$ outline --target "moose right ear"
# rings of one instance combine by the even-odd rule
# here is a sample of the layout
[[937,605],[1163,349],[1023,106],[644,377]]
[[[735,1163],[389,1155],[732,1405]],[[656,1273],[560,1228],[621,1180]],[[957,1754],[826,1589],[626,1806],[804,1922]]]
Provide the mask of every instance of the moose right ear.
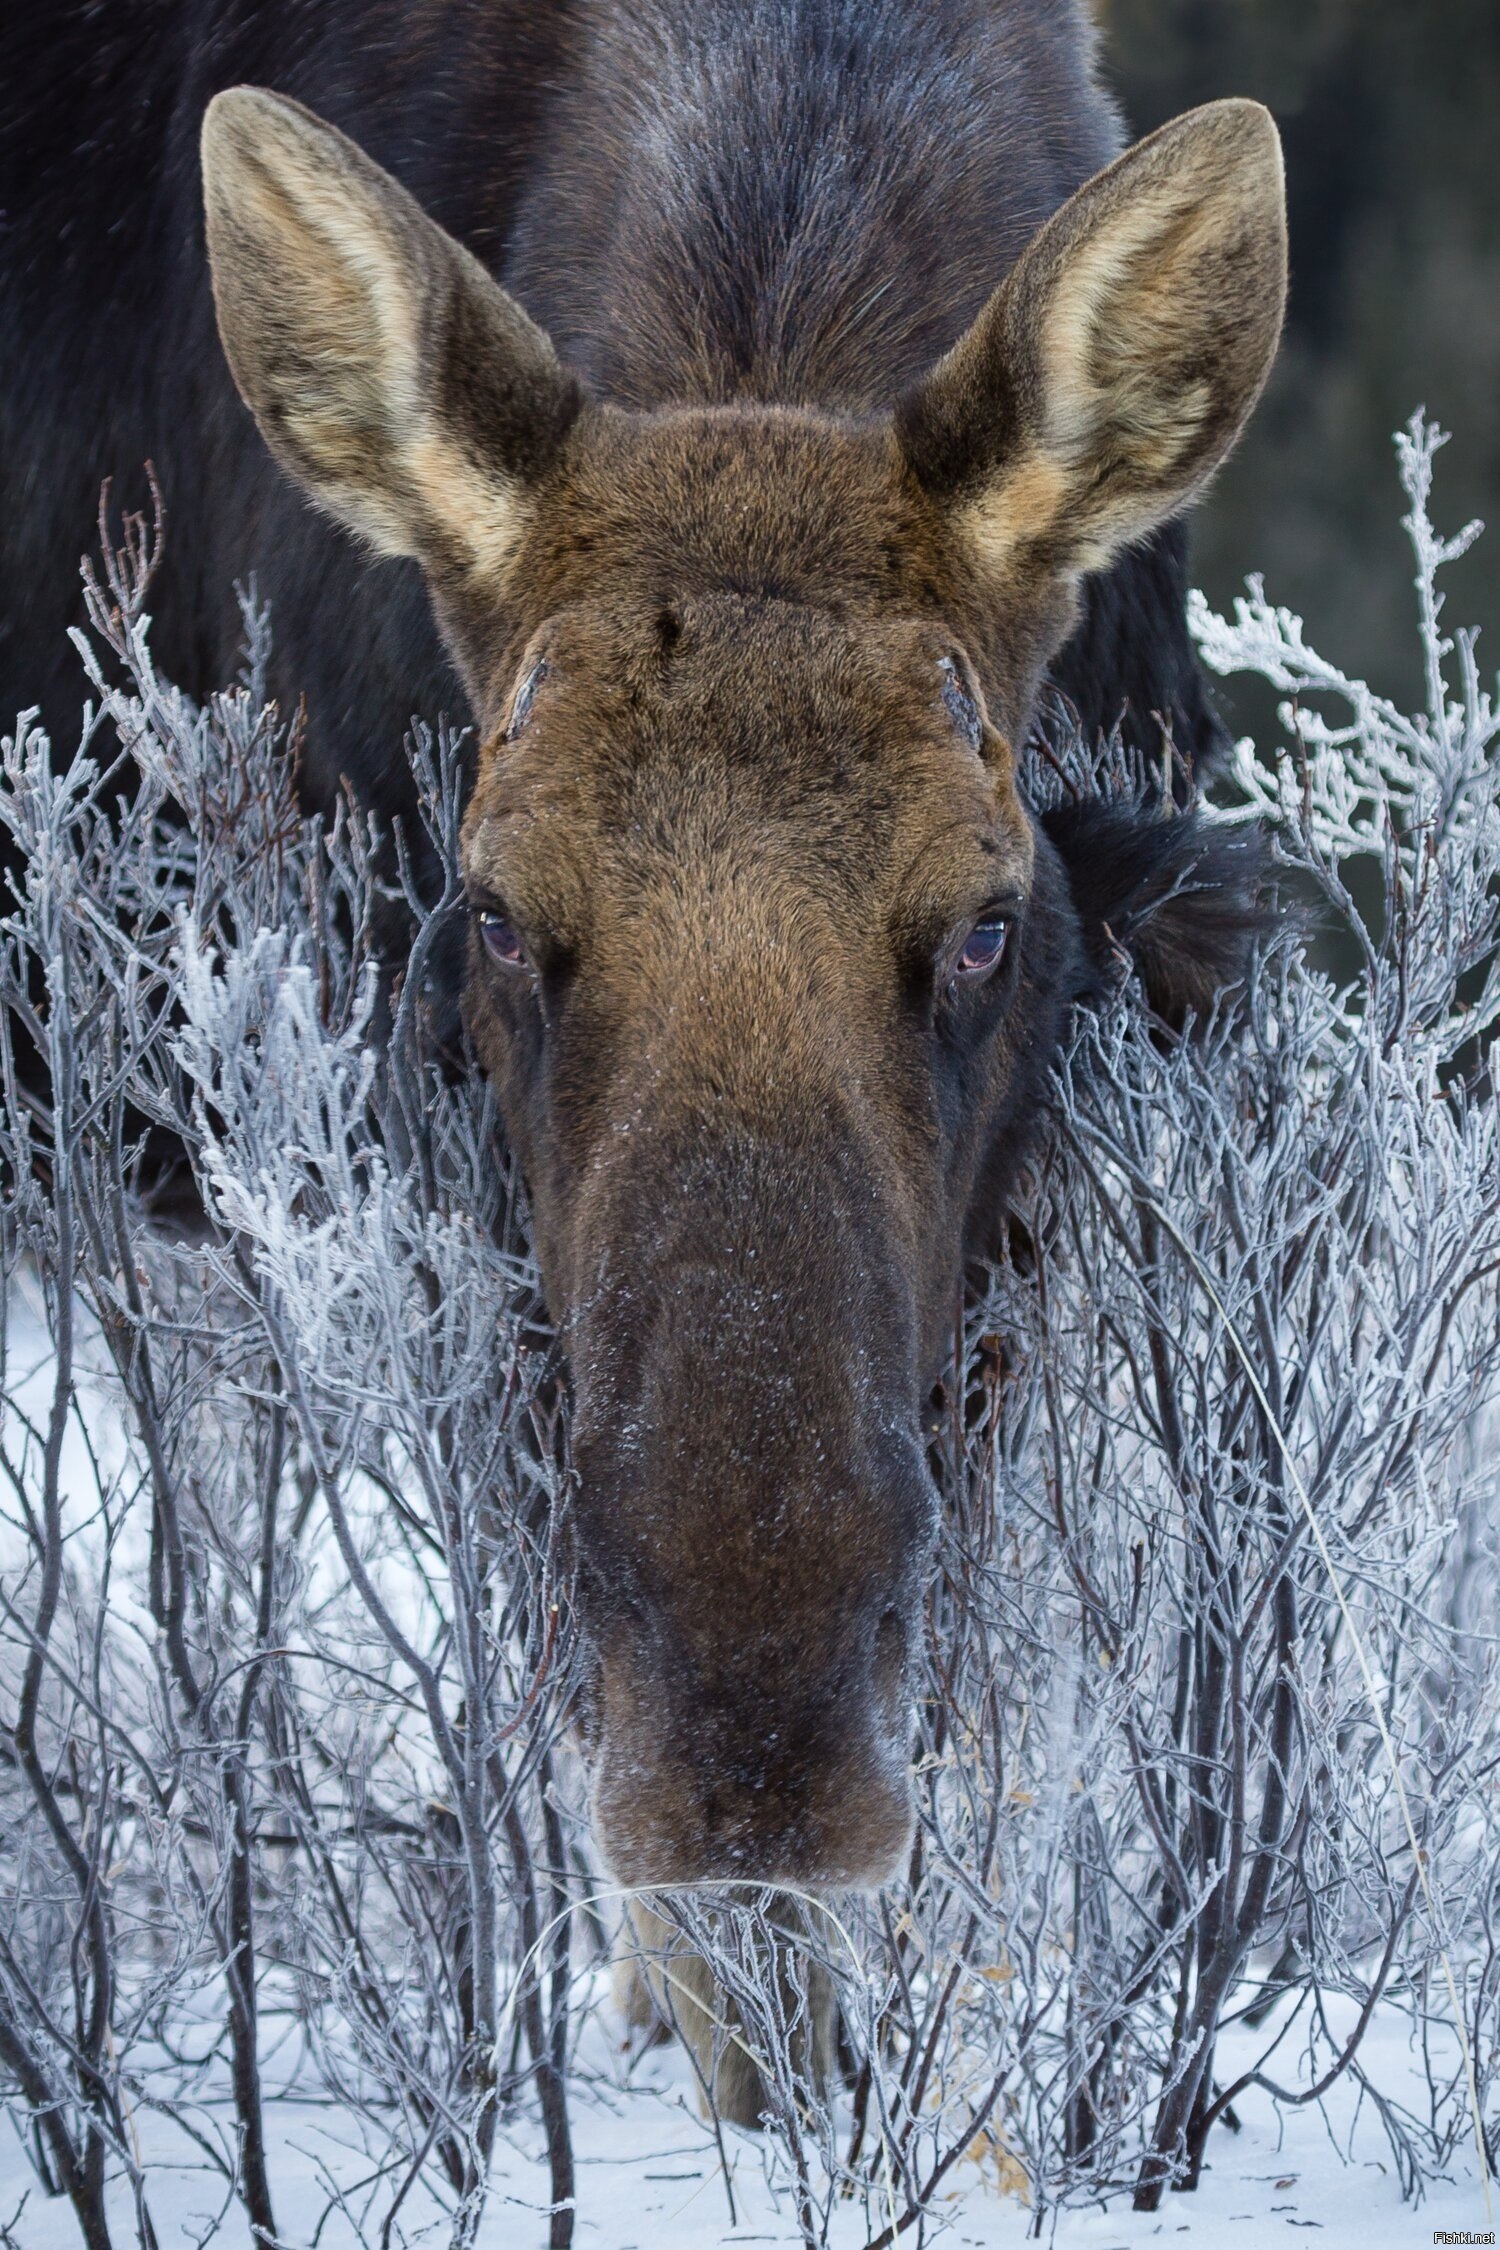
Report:
[[217,95],[206,111],[201,138],[207,230],[220,335],[235,379],[273,454],[319,503],[386,555],[412,555],[431,565],[502,578],[530,519],[533,491],[579,410],[583,395],[542,332],[469,254],[421,211],[408,193],[340,133],[285,97],[242,86]]

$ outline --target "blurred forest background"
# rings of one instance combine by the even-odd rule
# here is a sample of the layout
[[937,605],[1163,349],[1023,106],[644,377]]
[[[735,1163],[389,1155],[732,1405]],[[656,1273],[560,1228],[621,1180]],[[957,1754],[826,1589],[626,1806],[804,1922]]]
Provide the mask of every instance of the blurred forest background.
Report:
[[[1488,625],[1482,669],[1500,664],[1500,0],[1097,0],[1107,39],[1107,72],[1138,134],[1196,103],[1227,94],[1255,95],[1273,110],[1286,140],[1293,282],[1287,336],[1277,371],[1244,443],[1196,518],[1195,578],[1222,609],[1250,570],[1264,572],[1269,597],[1302,613],[1321,652],[1410,708],[1420,693],[1419,651],[1411,626],[1410,559],[1399,526],[1391,432],[1421,404],[1454,436],[1438,467],[1434,520],[1447,532],[1479,514],[1490,533],[1448,576],[1448,625]],[[1230,723],[1258,724],[1266,707],[1217,690]]]

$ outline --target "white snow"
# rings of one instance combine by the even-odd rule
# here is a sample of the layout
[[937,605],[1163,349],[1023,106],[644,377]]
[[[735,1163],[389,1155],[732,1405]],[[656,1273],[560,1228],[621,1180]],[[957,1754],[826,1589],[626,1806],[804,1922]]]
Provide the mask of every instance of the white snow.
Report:
[[[1251,2092],[1240,2105],[1241,2129],[1215,2131],[1204,2178],[1194,2194],[1171,2194],[1159,2214],[1138,2217],[1124,2194],[1107,2206],[1045,2218],[1042,2237],[1060,2250],[1127,2250],[1170,2238],[1206,2250],[1237,2250],[1315,2230],[1326,2250],[1382,2250],[1427,2243],[1441,2230],[1484,2238],[1492,2227],[1471,2143],[1455,2154],[1446,2182],[1417,2208],[1403,2201],[1384,2134],[1371,2105],[1342,2082],[1323,2103],[1279,2113],[1266,2095]],[[579,2250],[702,2250],[737,2243],[796,2245],[801,2241],[791,2197],[767,2187],[757,2136],[726,2131],[727,2186],[711,2133],[697,2113],[687,2063],[673,2050],[655,2050],[631,2067],[620,2053],[593,2099],[574,2095]],[[319,2250],[359,2250],[378,2243],[390,2192],[372,2173],[357,2123],[347,2112],[302,2099],[273,2101],[270,2113],[278,2218],[289,2243],[309,2244],[317,2228]],[[224,2186],[184,2137],[149,2113],[137,2120],[142,2148],[150,2158],[148,2199],[163,2250],[211,2242],[220,2250],[253,2250],[243,2213],[224,2209]],[[902,2240],[963,2250],[1018,2250],[1032,2238],[1033,2214],[1015,2195],[998,2193],[992,2163],[961,2162],[920,2235],[913,2227]],[[546,2173],[530,2128],[496,2152],[491,2200],[477,2250],[540,2250],[547,2240]],[[20,2250],[76,2250],[79,2238],[66,2202],[45,2199],[13,2130],[0,2139],[0,2222]],[[1362,2052],[1380,2094],[1422,2109],[1426,2085],[1400,2010],[1388,2005],[1372,2025]],[[452,2222],[434,2206],[407,2199],[392,2235],[393,2245],[447,2245]],[[849,2204],[835,2212],[826,2236],[828,2250],[860,2250],[885,2223],[885,2213]],[[134,2240],[134,2214],[122,2185],[111,2209],[118,2243]],[[1226,2068],[1237,2062],[1232,2033],[1221,2049]],[[345,2195],[344,2210],[329,2209],[335,2182]],[[592,2060],[607,2065],[602,2036]],[[227,2104],[217,2122],[229,2132]]]

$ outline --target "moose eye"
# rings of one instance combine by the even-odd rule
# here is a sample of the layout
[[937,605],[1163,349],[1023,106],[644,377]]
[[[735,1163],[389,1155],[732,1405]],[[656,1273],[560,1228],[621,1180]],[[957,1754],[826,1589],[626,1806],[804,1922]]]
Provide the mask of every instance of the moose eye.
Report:
[[498,910],[481,910],[478,915],[478,924],[482,943],[489,958],[503,966],[512,968],[528,966],[524,944],[514,925],[504,913]]
[[979,981],[996,968],[1004,953],[1009,933],[1009,923],[1004,917],[992,916],[981,921],[972,929],[955,962],[954,975],[968,981]]

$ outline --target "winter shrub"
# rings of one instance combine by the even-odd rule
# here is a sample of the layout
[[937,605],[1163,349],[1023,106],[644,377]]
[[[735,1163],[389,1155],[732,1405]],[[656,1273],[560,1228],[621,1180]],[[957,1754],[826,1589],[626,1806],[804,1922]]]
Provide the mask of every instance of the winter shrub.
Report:
[[[457,746],[417,730],[428,834],[382,839],[351,805],[323,826],[297,816],[286,727],[262,695],[267,621],[248,603],[245,678],[200,711],[156,676],[149,647],[150,534],[135,524],[89,593],[91,709],[74,755],[17,725],[0,804],[15,863],[0,939],[0,1246],[7,1305],[0,1405],[0,2069],[45,2187],[70,2197],[87,2243],[106,2245],[105,2175],[131,2182],[141,2240],[154,2240],[136,2116],[161,2107],[196,2137],[261,2242],[291,2240],[264,2117],[267,2085],[313,2087],[358,2120],[369,2155],[368,2239],[397,2241],[417,2187],[473,2239],[497,2133],[541,2131],[552,2171],[551,2242],[572,2238],[571,2106],[593,2098],[577,2045],[622,1914],[591,1854],[566,1719],[571,1686],[565,1390],[539,1307],[521,1197],[484,1083],[443,1055],[428,1001],[459,913]],[[813,2244],[854,2197],[875,2247],[907,2232],[976,2153],[1037,2209],[1127,2189],[1143,2209],[1197,2176],[1208,2134],[1252,2082],[1293,2103],[1362,2077],[1414,2194],[1491,2101],[1498,2031],[1494,1475],[1486,1439],[1500,1364],[1500,1154],[1490,1059],[1500,995],[1496,709],[1481,690],[1472,636],[1442,634],[1437,575],[1474,534],[1439,542],[1426,513],[1437,434],[1417,419],[1400,442],[1427,668],[1427,709],[1409,719],[1322,660],[1255,584],[1231,621],[1196,612],[1206,661],[1269,678],[1285,698],[1282,745],[1240,745],[1231,818],[1272,824],[1287,908],[1245,989],[1183,1039],[1150,1020],[1130,980],[1080,1019],[1003,1266],[954,1312],[955,1356],[932,1427],[946,1513],[917,1753],[924,1816],[908,1884],[877,1899],[813,1903],[733,1894],[655,1899],[659,1923],[711,1964],[725,2027],[760,2067],[766,2146]],[[1366,2075],[1360,2039],[1377,2004],[1431,2030],[1430,2102],[1416,2115]],[[1118,748],[1061,741],[1031,774],[1032,794],[1140,788]],[[808,2065],[810,1983],[838,1989],[849,2084],[829,2102]],[[175,1149],[192,1192],[167,1195]]]

